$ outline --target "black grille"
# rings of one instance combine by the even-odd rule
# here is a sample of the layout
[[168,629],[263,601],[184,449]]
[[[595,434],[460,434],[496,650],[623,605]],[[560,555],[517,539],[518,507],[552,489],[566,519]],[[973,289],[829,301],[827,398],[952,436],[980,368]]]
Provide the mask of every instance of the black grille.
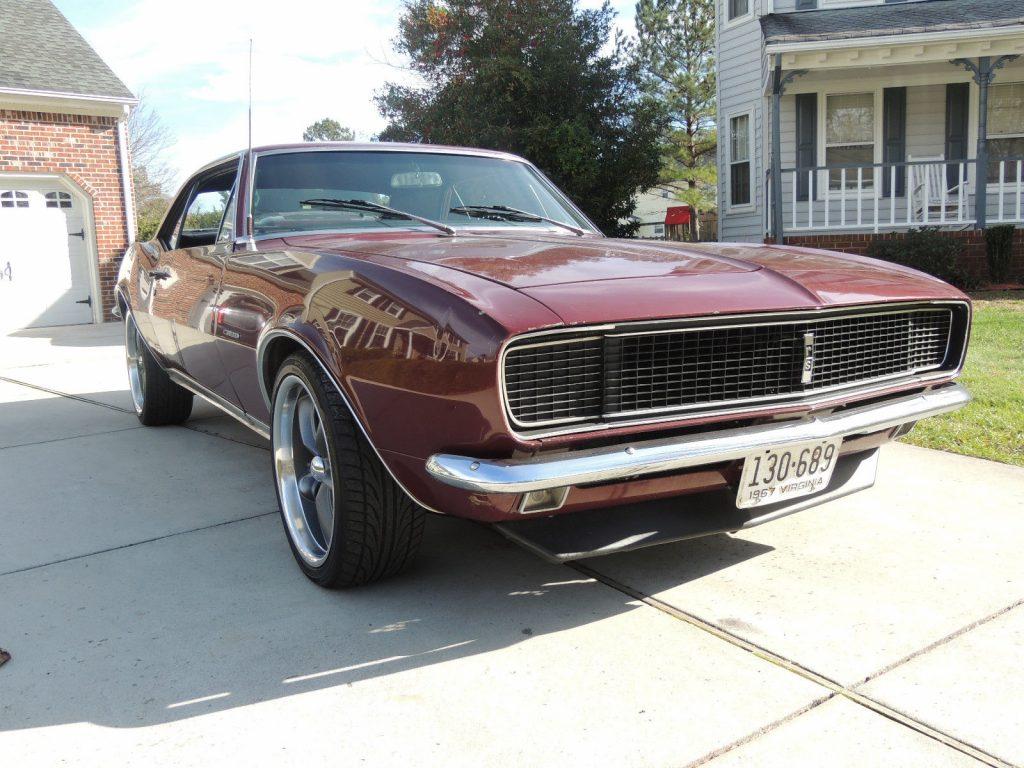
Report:
[[505,381],[510,411],[518,424],[527,426],[615,417],[640,412],[719,406],[737,402],[788,397],[942,367],[947,357],[954,316],[950,309],[928,309],[823,317],[811,320],[676,329],[634,333],[612,332],[603,337],[510,347],[505,360]]
[[556,420],[585,418],[601,412],[602,382],[603,338],[592,338],[559,343],[522,346],[509,352],[505,360],[506,395],[513,414],[520,423],[542,423]]

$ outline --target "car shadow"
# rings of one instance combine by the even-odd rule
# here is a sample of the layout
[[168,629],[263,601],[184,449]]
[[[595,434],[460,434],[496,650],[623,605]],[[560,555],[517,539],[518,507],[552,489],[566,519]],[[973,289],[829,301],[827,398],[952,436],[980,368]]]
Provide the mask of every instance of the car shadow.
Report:
[[[636,601],[565,566],[549,564],[502,538],[488,526],[439,516],[428,517],[421,556],[409,572],[391,580],[353,590],[327,591],[309,582],[296,567],[276,513],[224,523],[214,513],[233,490],[207,492],[201,502],[211,511],[208,525],[0,577],[0,643],[13,657],[0,671],[0,733],[83,721],[116,728],[140,728],[392,676],[385,684],[415,696],[417,687],[443,685],[444,663],[514,647],[647,608]],[[722,536],[654,549],[670,565],[664,577],[678,584],[697,579],[769,551],[770,547]],[[113,488],[122,464],[115,453],[80,457],[91,462],[90,483]],[[144,482],[137,484],[138,515],[174,516],[174,505],[154,505]],[[153,455],[154,471],[174,473],[174,454]],[[194,440],[194,451],[218,451],[219,440]],[[261,471],[268,465],[264,450],[244,454]],[[576,662],[595,665],[593,672],[608,661],[598,654]],[[197,503],[184,490],[179,503]],[[0,532],[7,512],[0,502]]]
[[49,346],[60,347],[107,347],[123,341],[123,324],[119,321],[109,321],[101,324],[85,324],[74,326],[53,326],[10,331],[3,334],[13,339],[39,339],[49,341]]

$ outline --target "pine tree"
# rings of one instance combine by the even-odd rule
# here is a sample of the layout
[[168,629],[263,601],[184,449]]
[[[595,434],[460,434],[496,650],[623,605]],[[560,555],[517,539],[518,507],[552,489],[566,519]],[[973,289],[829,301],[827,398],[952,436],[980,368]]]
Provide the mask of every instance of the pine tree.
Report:
[[664,104],[668,112],[669,122],[663,135],[663,161],[659,182],[675,190],[677,198],[699,210],[712,209],[716,203],[717,170],[715,160],[717,146],[716,117],[716,82],[714,52],[714,0],[639,0],[636,6],[637,42],[634,51],[635,61],[641,72],[644,92]]
[[664,123],[660,106],[640,91],[638,71],[621,40],[612,34],[613,12],[608,4],[596,10],[581,10],[573,0],[405,0],[396,46],[422,81],[420,88],[389,83],[377,96],[378,107],[389,122],[380,139],[475,146],[513,152],[534,161],[608,234],[630,234],[636,225],[624,221],[631,213],[634,190],[656,183],[659,165],[658,141]]

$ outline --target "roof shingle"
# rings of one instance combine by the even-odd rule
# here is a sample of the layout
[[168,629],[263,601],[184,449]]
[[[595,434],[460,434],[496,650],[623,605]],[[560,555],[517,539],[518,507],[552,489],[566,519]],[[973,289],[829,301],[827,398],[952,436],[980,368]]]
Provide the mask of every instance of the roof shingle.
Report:
[[0,0],[0,88],[12,88],[47,92],[127,99],[135,98],[131,92],[53,4],[50,0]]
[[900,35],[917,33],[988,28],[1024,24],[1024,4],[1019,0],[923,0],[916,2],[863,6],[841,9],[826,9],[766,15],[760,19],[766,43],[790,43]]

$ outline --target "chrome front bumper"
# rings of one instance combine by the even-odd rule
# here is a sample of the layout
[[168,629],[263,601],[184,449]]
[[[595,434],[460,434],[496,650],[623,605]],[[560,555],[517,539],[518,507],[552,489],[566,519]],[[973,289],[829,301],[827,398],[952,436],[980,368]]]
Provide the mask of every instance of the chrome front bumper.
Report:
[[487,460],[448,454],[435,454],[428,459],[426,466],[431,476],[447,484],[475,492],[516,494],[562,487],[630,479],[640,476],[737,460],[757,450],[803,442],[878,432],[958,409],[970,402],[971,396],[962,386],[954,384],[934,390],[843,410],[837,413],[794,420],[579,451],[535,456],[521,459]]

